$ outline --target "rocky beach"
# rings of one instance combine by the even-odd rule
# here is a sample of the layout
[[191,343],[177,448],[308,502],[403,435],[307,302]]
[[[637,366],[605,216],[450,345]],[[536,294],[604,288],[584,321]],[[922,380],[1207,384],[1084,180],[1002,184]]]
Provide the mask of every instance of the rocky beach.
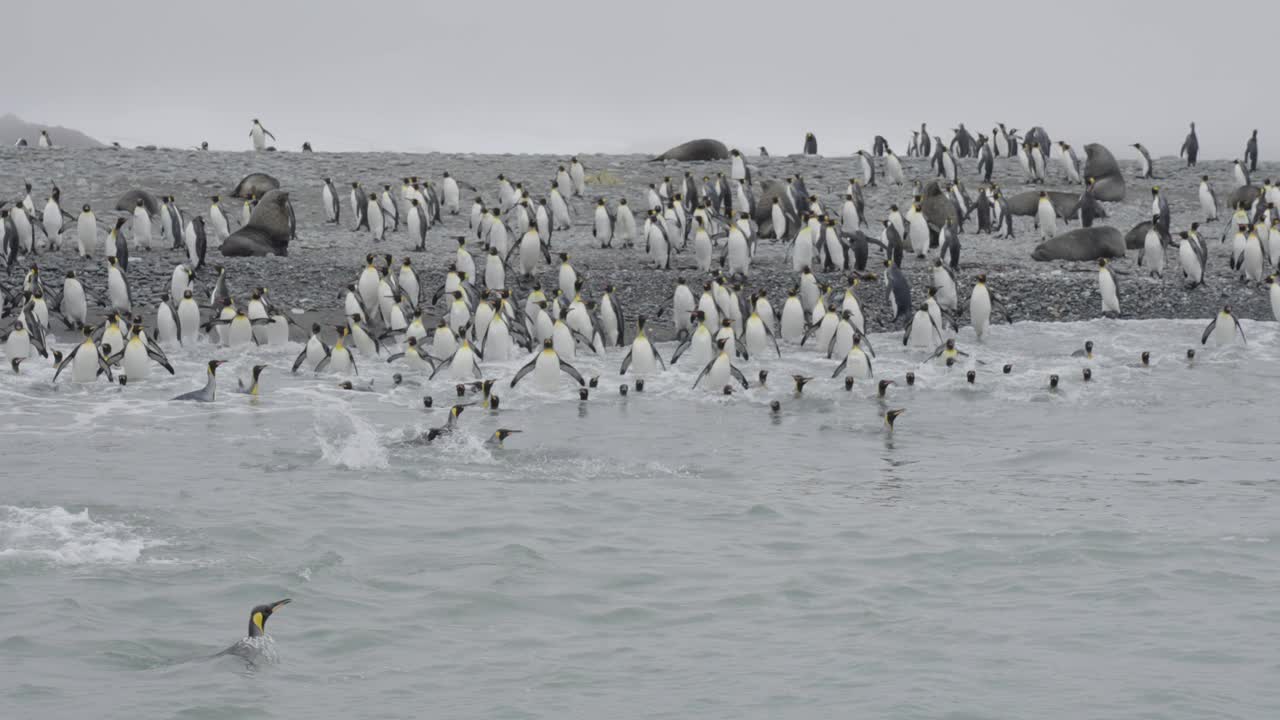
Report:
[[[439,179],[444,171],[477,188],[488,204],[495,203],[497,174],[522,182],[541,198],[564,157],[535,155],[202,152],[193,150],[38,149],[29,147],[0,149],[0,186],[7,201],[20,197],[24,182],[30,182],[38,216],[53,182],[62,189],[63,207],[74,216],[87,201],[105,224],[121,213],[112,209],[121,193],[134,188],[175,196],[184,213],[208,214],[209,196],[220,194],[234,230],[239,224],[240,202],[229,195],[241,177],[252,172],[270,173],[290,193],[297,217],[297,236],[286,257],[223,258],[211,237],[207,262],[226,266],[232,292],[243,295],[252,287],[268,286],[276,303],[298,313],[340,320],[340,289],[355,278],[368,252],[413,258],[427,292],[439,286],[457,243],[452,238],[465,233],[473,194],[464,188],[460,211],[429,231],[426,252],[416,252],[404,228],[375,244],[367,231],[353,231],[347,189],[354,180],[372,189],[389,183],[397,191],[404,176]],[[690,250],[674,257],[671,271],[654,270],[644,257],[642,247],[601,249],[590,233],[594,199],[604,196],[612,207],[624,196],[642,221],[647,186],[669,176],[678,181],[687,169],[696,177],[729,171],[729,161],[692,162],[652,161],[649,155],[581,155],[588,177],[585,196],[571,200],[573,229],[554,234],[553,252],[568,252],[593,296],[612,282],[630,319],[641,313],[657,320],[654,335],[670,337],[670,297],[677,277],[700,280]],[[977,273],[986,272],[990,287],[1004,300],[1015,320],[1070,321],[1101,317],[1095,262],[1033,261],[1030,254],[1041,239],[1031,217],[1017,217],[1013,239],[976,234],[973,218],[965,227],[958,278],[962,302]],[[1177,247],[1169,248],[1164,278],[1153,278],[1136,266],[1136,250],[1112,264],[1119,278],[1124,318],[1209,318],[1227,301],[1241,318],[1271,319],[1265,288],[1243,284],[1228,267],[1229,245],[1218,242],[1229,214],[1224,208],[1219,221],[1200,228],[1209,250],[1206,286],[1187,291],[1177,264]],[[1151,185],[1160,185],[1170,204],[1174,234],[1202,218],[1197,195],[1200,175],[1208,175],[1222,204],[1234,187],[1229,160],[1204,161],[1191,169],[1175,157],[1155,160],[1156,180],[1138,180],[1136,160],[1120,159],[1128,190],[1125,201],[1105,204],[1109,217],[1096,221],[1126,233],[1149,215]],[[860,175],[857,157],[790,156],[748,157],[757,191],[762,180],[801,174],[826,207],[838,208],[849,179]],[[155,303],[166,289],[174,266],[186,257],[157,239],[153,251],[133,250],[128,274],[136,302]],[[908,185],[885,184],[881,159],[876,160],[879,184],[864,189],[869,235],[876,237],[891,204],[910,205],[913,179],[926,183],[936,177],[925,159],[902,157]],[[53,279],[74,268],[91,292],[105,288],[105,262],[75,256],[74,223],[58,250],[21,258],[8,280],[34,261]],[[796,281],[783,244],[761,239],[746,288],[767,290],[776,307]],[[1056,161],[1050,161],[1047,184],[1028,185],[1016,158],[998,157],[993,178],[1008,198],[1024,190],[1049,189],[1077,193]],[[883,285],[865,282],[858,291],[871,332],[892,330]],[[324,177],[331,177],[341,196],[342,223],[324,223],[320,188]],[[924,298],[929,261],[908,256],[903,266],[917,300]],[[959,178],[972,195],[981,185],[974,159],[959,160]],[[1280,172],[1274,163],[1262,163],[1255,174],[1255,184]],[[556,265],[540,267],[544,287],[554,286]],[[838,289],[846,284],[844,273],[817,274]],[[868,271],[879,271],[883,254],[873,246]],[[213,278],[206,269],[197,282]],[[1076,221],[1058,230],[1080,227]]]

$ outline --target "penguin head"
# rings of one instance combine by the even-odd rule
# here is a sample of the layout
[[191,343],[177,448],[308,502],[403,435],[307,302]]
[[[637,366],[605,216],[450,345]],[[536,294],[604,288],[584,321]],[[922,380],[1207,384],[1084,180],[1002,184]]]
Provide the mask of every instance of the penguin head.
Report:
[[586,388],[579,388],[579,397],[580,401],[585,401],[589,399],[589,390]]
[[1194,359],[1196,354],[1194,349],[1188,349],[1186,353],[1186,359],[1189,361]]
[[728,396],[733,394],[733,389],[731,385],[726,384],[722,389],[722,395]]
[[1052,390],[1058,388],[1059,379],[1058,375],[1052,373],[1049,378],[1049,388]]
[[906,412],[906,409],[891,409],[886,411],[884,418],[886,426],[892,431],[896,420],[900,415]]
[[723,351],[727,341],[727,338],[720,338],[716,340],[717,348]]
[[208,372],[211,376],[215,374],[218,367],[228,362],[224,360],[210,360],[208,363]]
[[1082,377],[1084,382],[1089,382],[1092,377],[1092,372],[1090,368],[1087,367],[1082,370]]
[[1098,263],[1099,268],[1107,268],[1108,263],[1106,258],[1099,258]]
[[[878,382],[877,391],[879,397],[885,397],[889,386],[895,384],[894,381],[887,379],[883,379]],[[852,378],[846,378],[846,385],[852,385]]]
[[1010,374],[1013,368],[1012,364],[1005,364],[1002,369],[1003,374]]
[[905,376],[906,381],[909,386],[913,386],[915,381],[915,375],[913,371],[908,371]]
[[1149,351],[1143,351],[1141,354],[1141,361],[1143,366],[1148,366],[1150,363],[1150,355]]
[[257,637],[265,634],[265,624],[272,614],[283,606],[290,603],[292,599],[286,598],[274,603],[255,606],[251,611],[248,633],[248,637]]
[[1092,353],[1094,346],[1094,342],[1090,340],[1085,342],[1085,347],[1086,353]]

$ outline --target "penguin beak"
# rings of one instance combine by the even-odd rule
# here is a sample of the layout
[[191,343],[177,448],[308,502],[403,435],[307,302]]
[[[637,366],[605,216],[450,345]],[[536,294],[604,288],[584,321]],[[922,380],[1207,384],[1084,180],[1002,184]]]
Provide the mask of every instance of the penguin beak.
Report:
[[291,598],[286,598],[274,603],[270,606],[272,613],[276,612],[283,606],[291,603]]

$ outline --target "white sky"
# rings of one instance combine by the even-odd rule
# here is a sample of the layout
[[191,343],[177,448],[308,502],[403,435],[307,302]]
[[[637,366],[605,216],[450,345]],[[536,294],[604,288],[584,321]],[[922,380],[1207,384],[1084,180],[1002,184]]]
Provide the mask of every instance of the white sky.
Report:
[[[1068,3],[918,1],[886,3],[640,0],[622,5],[584,0],[454,2],[225,0],[216,4],[151,0],[66,0],[55,5],[26,3],[6,10],[3,52],[31,69],[6,79],[0,107],[29,121],[65,125],[106,141],[191,147],[207,139],[215,149],[247,149],[250,121],[257,116],[287,150],[309,139],[317,150],[368,150],[510,152],[659,152],[688,138],[715,137],[751,152],[763,144],[776,154],[800,151],[805,131],[816,132],[823,155],[850,153],[883,133],[899,153],[922,120],[948,141],[957,122],[986,133],[997,120],[1022,129],[1043,124],[1055,141],[1107,143],[1119,155],[1130,155],[1128,144],[1140,140],[1157,156],[1177,153],[1191,120],[1197,121],[1203,157],[1236,157],[1253,127],[1259,127],[1264,158],[1280,107],[1273,90],[1278,66],[1270,39],[1280,25],[1280,2],[1080,0]],[[57,40],[39,30],[53,22]]]

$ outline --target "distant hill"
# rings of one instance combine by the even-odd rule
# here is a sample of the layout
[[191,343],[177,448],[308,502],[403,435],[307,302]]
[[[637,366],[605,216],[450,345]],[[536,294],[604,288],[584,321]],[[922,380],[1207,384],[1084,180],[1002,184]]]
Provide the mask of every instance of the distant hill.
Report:
[[25,138],[30,146],[35,147],[41,130],[47,130],[54,147],[75,148],[86,148],[103,147],[104,143],[73,129],[27,122],[12,114],[0,115],[0,145],[11,147],[21,138]]

